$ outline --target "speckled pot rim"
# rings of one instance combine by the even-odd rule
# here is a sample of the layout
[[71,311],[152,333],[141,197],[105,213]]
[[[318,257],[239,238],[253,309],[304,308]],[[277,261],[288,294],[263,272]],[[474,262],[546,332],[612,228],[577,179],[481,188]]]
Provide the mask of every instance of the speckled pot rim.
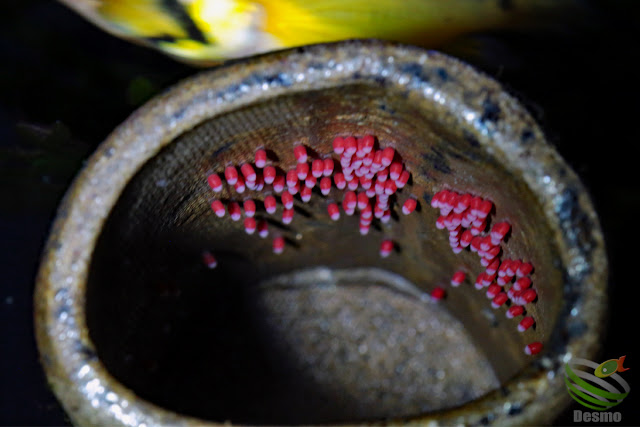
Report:
[[[545,140],[541,130],[524,108],[497,83],[463,63],[439,53],[412,47],[373,41],[350,41],[277,52],[227,64],[184,81],[139,109],[111,134],[93,155],[68,192],[60,208],[47,245],[37,280],[35,300],[36,334],[43,364],[52,388],[75,423],[83,425],[217,425],[209,422],[173,413],[141,399],[110,376],[97,357],[85,323],[85,284],[94,246],[106,220],[128,182],[145,163],[179,135],[207,119],[267,99],[294,92],[336,87],[347,84],[375,82],[407,95],[408,102],[427,103],[455,117],[456,123],[473,131],[481,145],[499,161],[521,176],[540,200],[549,224],[556,232],[565,270],[564,298],[566,303],[552,337],[547,343],[542,357],[535,359],[523,372],[500,389],[462,407],[414,418],[384,422],[388,424],[436,423],[449,424],[476,424],[481,423],[520,424],[549,422],[564,406],[568,398],[564,388],[562,369],[571,356],[589,358],[595,354],[606,305],[607,265],[602,235],[597,218],[587,194],[575,174]],[[473,80],[485,93],[470,98],[461,97],[460,85]],[[495,120],[487,120],[482,116],[488,100],[494,108],[507,113]],[[453,76],[457,86],[447,82],[446,75]],[[443,78],[438,81],[430,78],[435,72]]]

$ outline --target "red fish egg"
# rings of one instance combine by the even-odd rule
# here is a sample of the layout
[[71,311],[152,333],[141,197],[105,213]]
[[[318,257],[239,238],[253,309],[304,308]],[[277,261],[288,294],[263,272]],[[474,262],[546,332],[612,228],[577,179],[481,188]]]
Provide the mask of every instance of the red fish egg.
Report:
[[[264,202],[264,206],[267,213],[271,214],[275,213],[276,209],[276,199],[273,195],[269,195],[265,197]],[[284,193],[287,194],[289,193]]]
[[357,204],[357,196],[355,192],[351,191],[347,191],[344,195],[343,202],[343,206],[346,208],[351,209],[355,209]]
[[219,200],[214,200],[211,204],[211,208],[218,218],[219,217],[223,217],[225,214],[225,208],[223,203]]
[[457,247],[453,247],[452,250],[454,254],[456,254],[460,253],[463,249],[462,247],[458,246]]
[[363,236],[368,234],[370,227],[370,226],[371,225],[367,224],[360,223],[359,228],[360,234],[363,235]]
[[435,193],[431,200],[430,205],[434,208],[438,208],[438,210],[441,206],[442,199],[445,194],[446,189]]
[[346,207],[343,206],[345,214],[349,216],[350,216],[354,215],[355,211],[355,206],[354,208],[350,208]]
[[264,187],[264,179],[262,175],[258,174],[258,176],[256,182],[255,190],[258,191],[262,191]]
[[478,212],[483,201],[483,199],[479,197],[473,197],[470,202],[469,207],[471,213],[475,216],[477,216]]
[[335,203],[330,203],[328,206],[327,210],[330,217],[333,221],[337,221],[340,217],[340,213],[338,205]]
[[222,189],[222,181],[218,174],[210,174],[207,178],[208,183],[212,190],[216,192],[220,192]]
[[498,246],[493,246],[495,247],[491,247],[487,252],[486,250],[483,258],[490,262],[491,261],[495,259],[501,252],[501,248]]
[[293,195],[297,194],[300,188],[300,184],[298,181],[293,187],[288,187],[286,191]]
[[294,147],[294,155],[296,159],[297,163],[306,163],[308,158],[307,151],[304,145],[298,145]]
[[500,265],[499,269],[498,270],[498,276],[501,277],[507,275],[507,272],[512,261],[508,259],[505,259]]
[[280,254],[283,252],[285,244],[285,239],[281,236],[279,236],[274,238],[273,243],[273,252],[276,254]]
[[494,258],[491,262],[487,267],[485,272],[489,275],[493,275],[495,276],[500,265],[500,261],[498,258]]
[[530,287],[532,283],[531,281],[532,280],[527,277],[523,277],[518,279],[515,281],[513,288],[518,291],[526,289]]
[[292,194],[288,192],[284,192],[281,197],[281,201],[285,209],[293,209],[294,199]]
[[317,182],[317,178],[314,176],[310,175],[306,178],[305,182],[305,186],[309,188],[314,188]]
[[504,275],[506,276],[498,277],[497,282],[499,285],[503,286],[509,283],[513,280],[513,276],[512,276]]
[[487,200],[483,200],[478,209],[477,214],[476,214],[478,218],[483,219],[487,217],[491,211],[493,207],[493,203]]
[[542,343],[538,342],[534,342],[527,345],[524,350],[525,354],[530,355],[535,355],[539,353],[542,349],[543,347]]
[[362,165],[362,160],[360,159],[355,159],[351,161],[350,167],[355,171],[361,167]]
[[473,236],[469,230],[465,230],[461,235],[460,242],[461,246],[465,248],[468,246],[473,238]]
[[480,262],[481,266],[486,267],[488,266],[490,262],[489,260],[485,258],[481,258]]
[[312,189],[308,187],[304,186],[300,191],[300,195],[303,202],[305,202],[305,203],[310,201],[312,194]]
[[255,166],[261,169],[266,165],[267,158],[267,154],[265,150],[263,149],[258,149],[255,153]]
[[445,219],[445,217],[443,216],[439,216],[436,221],[436,228],[439,229],[444,229],[445,227],[445,223],[444,225]]
[[225,178],[228,184],[231,185],[235,185],[237,181],[238,177],[238,173],[236,168],[233,166],[227,166],[224,173],[225,174]]
[[379,219],[383,216],[385,209],[381,208],[376,204],[374,207],[374,216]]
[[459,198],[459,194],[453,191],[449,191],[443,196],[441,205],[449,210],[453,210],[454,207],[457,206],[457,201]]
[[240,205],[236,202],[230,202],[228,206],[228,210],[232,220],[236,221],[240,220],[241,216],[241,210]]
[[497,245],[502,241],[511,228],[510,224],[506,222],[502,222],[494,225],[491,230],[491,236],[492,244]]
[[391,217],[391,215],[390,210],[386,209],[382,217],[380,219],[382,223],[387,223],[390,221]]
[[533,326],[535,322],[534,318],[530,316],[525,316],[520,322],[518,326],[518,330],[519,332],[523,332],[527,330],[532,326]]
[[488,286],[486,293],[486,295],[488,299],[492,299],[494,298],[501,292],[502,288],[498,285],[494,283]]
[[385,187],[385,194],[390,195],[394,194],[397,190],[397,188],[395,184],[395,182],[389,180],[389,181],[386,182]]
[[296,166],[296,173],[298,180],[303,181],[308,177],[309,173],[309,164],[307,163],[298,163]]
[[345,142],[343,138],[341,137],[336,137],[333,141],[332,145],[334,153],[338,154],[339,155],[343,153],[344,152]]
[[451,216],[451,222],[454,228],[455,227],[459,227],[461,224],[462,219],[462,215],[460,214],[453,213]]
[[341,190],[343,190],[346,186],[346,181],[344,175],[339,172],[334,174],[334,182],[337,188]]
[[363,165],[370,167],[373,163],[374,158],[375,154],[373,152],[369,152],[363,159]]
[[394,148],[390,147],[386,147],[382,152],[381,162],[382,166],[386,168],[387,167],[391,165],[395,156],[395,152]]
[[467,193],[462,195],[457,199],[457,203],[453,210],[454,210],[455,213],[463,213],[469,206],[472,199],[472,196]]
[[347,183],[347,184],[353,180],[358,178],[354,178],[353,174],[346,170],[343,170],[345,180]]
[[374,190],[376,194],[384,194],[385,190],[385,184],[379,181],[376,181],[375,185],[374,186]]
[[534,301],[537,297],[537,293],[534,289],[530,288],[524,291],[522,295],[522,300],[526,303],[530,303]]
[[480,249],[484,251],[486,251],[492,248],[491,240],[489,236],[484,236],[486,237],[482,238],[480,245]]
[[216,268],[217,266],[217,261],[214,255],[207,251],[203,252],[202,257],[204,263],[207,268],[212,269]]
[[359,185],[359,180],[356,178],[354,178],[348,182],[348,189],[352,191],[358,190],[357,189]]
[[264,182],[269,185],[273,183],[276,177],[277,173],[276,168],[273,166],[266,166],[263,171],[264,178]]
[[246,188],[245,182],[242,176],[238,176],[235,184],[234,187],[237,193],[241,194],[244,193],[244,192]]
[[352,136],[345,138],[345,144],[344,155],[348,157],[352,157],[357,151],[357,140]]
[[416,209],[417,205],[417,201],[413,198],[408,198],[405,202],[402,207],[402,211],[404,215],[407,215],[411,213]]
[[377,173],[376,177],[377,181],[384,183],[386,180],[387,182],[389,172],[388,169],[385,168],[378,172]]
[[486,273],[482,272],[478,274],[475,284],[478,285],[479,285],[479,289],[485,286],[483,284]]
[[394,181],[398,180],[403,170],[403,166],[401,162],[394,162],[390,165],[389,170],[389,178]]
[[484,275],[482,279],[482,283],[484,287],[489,286],[495,279],[495,274],[491,275],[484,273]]
[[370,135],[366,135],[362,137],[362,151],[366,154],[372,153],[375,144],[375,140],[374,136]]
[[351,159],[351,158],[343,154],[343,155],[340,160],[340,164],[344,170],[349,168],[350,172],[352,169],[351,167],[350,169]]
[[246,181],[256,182],[255,181],[257,177],[257,176],[254,169],[253,168],[250,163],[244,163],[241,167],[240,169]]
[[455,228],[450,230],[449,231],[450,236],[456,236],[459,241],[460,237],[460,234],[462,230],[462,227],[459,226]]
[[524,307],[519,305],[513,305],[507,310],[506,315],[506,317],[510,319],[522,315],[524,312]]
[[252,234],[255,232],[256,228],[256,223],[255,219],[251,217],[247,217],[246,219],[245,217],[244,224],[245,230],[247,234]]
[[298,181],[298,177],[296,169],[292,169],[287,172],[286,177],[286,182],[288,187],[292,187],[295,186]]
[[368,179],[364,177],[361,177],[359,181],[360,181],[360,186],[365,190],[367,190],[371,188],[372,184],[372,180]]
[[257,183],[254,181],[248,181],[248,179],[245,183],[247,189],[251,190],[255,190],[257,186]]
[[443,299],[446,295],[446,294],[445,290],[441,287],[437,287],[435,288],[434,288],[430,295],[432,300],[434,301],[438,301]]
[[515,276],[519,267],[521,266],[522,262],[521,260],[512,260],[510,264],[508,266],[506,271],[506,275],[511,276]]
[[528,263],[522,263],[518,268],[516,272],[516,276],[519,277],[523,277],[529,275],[533,270],[533,266],[531,263],[527,262]]
[[474,236],[470,243],[470,249],[474,252],[478,252],[480,249],[480,243],[482,239],[482,238],[478,236]]
[[363,138],[357,138],[357,144],[356,157],[360,158],[364,158],[364,157],[366,154],[363,149]]
[[245,213],[246,217],[253,217],[256,211],[256,205],[254,201],[250,199],[248,199],[244,201],[243,206]]
[[482,219],[478,218],[472,222],[472,227],[478,230],[483,233],[487,226],[487,222],[486,219]]
[[493,299],[491,304],[492,308],[496,309],[503,305],[508,299],[508,297],[506,293],[502,292],[499,292]]
[[285,184],[285,178],[283,175],[279,175],[275,177],[273,184],[273,188],[276,193],[280,193],[284,190]]
[[268,229],[268,225],[266,221],[261,219],[258,223],[257,227],[258,233],[261,238],[265,238],[269,235]]
[[294,215],[294,211],[291,207],[291,209],[286,209],[286,207],[283,211],[282,218],[282,222],[285,224],[290,224],[292,221]]
[[394,249],[394,245],[393,241],[389,240],[385,240],[381,243],[380,250],[380,256],[384,258],[389,256],[393,250]]
[[319,178],[323,175],[324,171],[324,161],[321,159],[314,159],[312,163],[311,168],[311,172],[314,177]]
[[322,195],[326,196],[330,193],[331,187],[331,180],[330,178],[325,176],[321,179],[320,184],[320,188]]
[[372,218],[373,214],[373,212],[371,207],[368,203],[367,206],[365,208],[361,209],[361,218],[368,220]]
[[376,150],[374,154],[372,164],[372,169],[376,171],[377,171],[383,168],[382,163],[382,150]]
[[451,285],[455,287],[459,286],[465,279],[466,278],[466,274],[462,271],[457,271],[453,276],[451,280]]
[[357,194],[357,205],[358,209],[362,210],[363,209],[367,206],[369,205],[369,200],[365,193],[361,192]]
[[464,216],[463,217],[461,221],[461,226],[466,229],[471,227],[471,222],[466,218],[468,217]]
[[327,158],[323,160],[323,176],[328,177],[332,175],[334,170],[334,163],[333,159],[329,158]]
[[396,183],[397,188],[401,189],[405,187],[405,186],[408,182],[410,178],[410,174],[408,171],[404,170],[400,175],[400,177],[396,180],[395,185]]
[[451,235],[450,233],[449,238],[450,243],[455,243],[454,247],[455,246],[459,246],[459,237],[456,235]]

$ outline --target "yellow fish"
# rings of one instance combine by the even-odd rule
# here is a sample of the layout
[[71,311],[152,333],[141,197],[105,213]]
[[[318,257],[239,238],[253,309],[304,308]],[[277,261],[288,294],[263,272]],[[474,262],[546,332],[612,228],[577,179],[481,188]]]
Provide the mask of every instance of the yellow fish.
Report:
[[599,365],[594,371],[595,376],[602,378],[604,378],[614,374],[616,372],[623,372],[629,369],[624,367],[623,364],[626,357],[627,356],[623,356],[618,359],[611,359],[604,362]]
[[278,49],[316,43],[358,38],[376,38],[420,45],[436,48],[460,35],[483,31],[510,28],[524,28],[546,22],[549,16],[564,13],[577,2],[569,0],[59,0],[113,35],[158,49],[180,60],[204,65],[226,59],[240,57]]

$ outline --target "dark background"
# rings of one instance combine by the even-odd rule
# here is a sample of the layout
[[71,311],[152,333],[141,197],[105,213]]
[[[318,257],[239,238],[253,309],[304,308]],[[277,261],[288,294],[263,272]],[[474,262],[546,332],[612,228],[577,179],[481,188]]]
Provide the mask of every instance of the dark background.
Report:
[[[59,200],[82,164],[109,132],[154,94],[197,71],[149,50],[140,48],[105,34],[57,3],[41,0],[2,0],[0,7],[0,267],[0,425],[60,425],[69,423],[49,389],[39,364],[33,333],[32,306],[34,279],[41,252]],[[636,358],[638,285],[633,247],[638,241],[636,225],[640,204],[638,185],[638,126],[640,122],[638,71],[640,32],[639,7],[635,1],[583,2],[590,18],[577,23],[572,21],[553,31],[482,34],[442,49],[463,58],[504,83],[509,91],[521,99],[546,130],[558,150],[579,174],[592,195],[607,242],[610,265],[610,315],[608,333],[602,344],[602,360],[627,355],[625,376],[633,392],[616,410],[621,412],[624,425],[640,425],[640,413],[637,408],[635,372],[640,368]],[[580,408],[576,403],[555,423],[572,424],[570,410]]]

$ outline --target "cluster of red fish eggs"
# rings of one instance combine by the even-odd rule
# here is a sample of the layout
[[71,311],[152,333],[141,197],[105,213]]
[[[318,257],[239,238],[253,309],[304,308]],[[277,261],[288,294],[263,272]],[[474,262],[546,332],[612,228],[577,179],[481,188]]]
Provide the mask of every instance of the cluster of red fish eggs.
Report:
[[[342,211],[349,216],[359,213],[359,231],[361,235],[367,235],[374,218],[385,224],[391,219],[391,208],[396,199],[396,192],[407,185],[410,175],[393,147],[377,149],[374,136],[366,135],[360,138],[352,137],[338,137],[333,140],[333,152],[338,158],[329,155],[312,159],[304,145],[296,145],[293,149],[296,164],[285,173],[270,162],[266,150],[261,148],[256,151],[253,163],[243,163],[239,168],[235,165],[228,165],[224,171],[224,181],[219,173],[212,173],[206,178],[213,192],[221,192],[225,183],[234,189],[237,194],[242,194],[247,190],[264,193],[263,205],[267,214],[275,214],[278,206],[277,194],[283,207],[281,220],[282,224],[290,224],[294,216],[294,196],[299,195],[300,202],[309,203],[316,186],[323,197],[330,196],[333,187],[342,192],[341,201],[335,196],[328,201],[327,212],[331,220],[338,221]],[[244,210],[244,229],[250,235],[257,230],[260,237],[266,238],[269,233],[267,222],[263,219],[255,221],[256,201],[247,197],[243,202],[230,201],[226,204],[217,199],[212,201],[211,208],[217,217],[222,218],[228,213],[233,221],[240,221]],[[380,244],[380,257],[387,257],[394,251],[395,243],[387,238]],[[417,208],[417,200],[412,197],[405,200],[402,206],[403,214],[408,215]],[[276,236],[273,241],[273,252],[279,254],[284,251],[286,240],[281,236]],[[212,265],[207,260],[214,256],[207,252],[206,265]]]
[[[491,305],[495,310],[510,301],[510,306],[506,313],[507,318],[512,319],[524,315],[518,325],[518,331],[523,332],[535,325],[535,319],[531,316],[525,316],[525,306],[537,300],[537,292],[532,286],[531,274],[534,266],[530,263],[511,259],[499,260],[502,250],[501,245],[511,230],[511,225],[507,222],[495,223],[487,233],[487,229],[494,206],[491,201],[469,194],[459,194],[453,191],[443,190],[435,194],[431,201],[431,206],[440,210],[440,215],[436,222],[437,229],[448,229],[450,246],[456,254],[467,248],[479,255],[481,265],[486,269],[476,277],[475,288],[479,290],[487,288],[486,295],[491,301]],[[537,341],[525,346],[525,353],[532,355],[541,351],[543,345]],[[451,285],[457,288],[467,277],[463,271],[457,271],[451,280]],[[444,290],[436,288],[432,297],[437,299],[444,297]]]

